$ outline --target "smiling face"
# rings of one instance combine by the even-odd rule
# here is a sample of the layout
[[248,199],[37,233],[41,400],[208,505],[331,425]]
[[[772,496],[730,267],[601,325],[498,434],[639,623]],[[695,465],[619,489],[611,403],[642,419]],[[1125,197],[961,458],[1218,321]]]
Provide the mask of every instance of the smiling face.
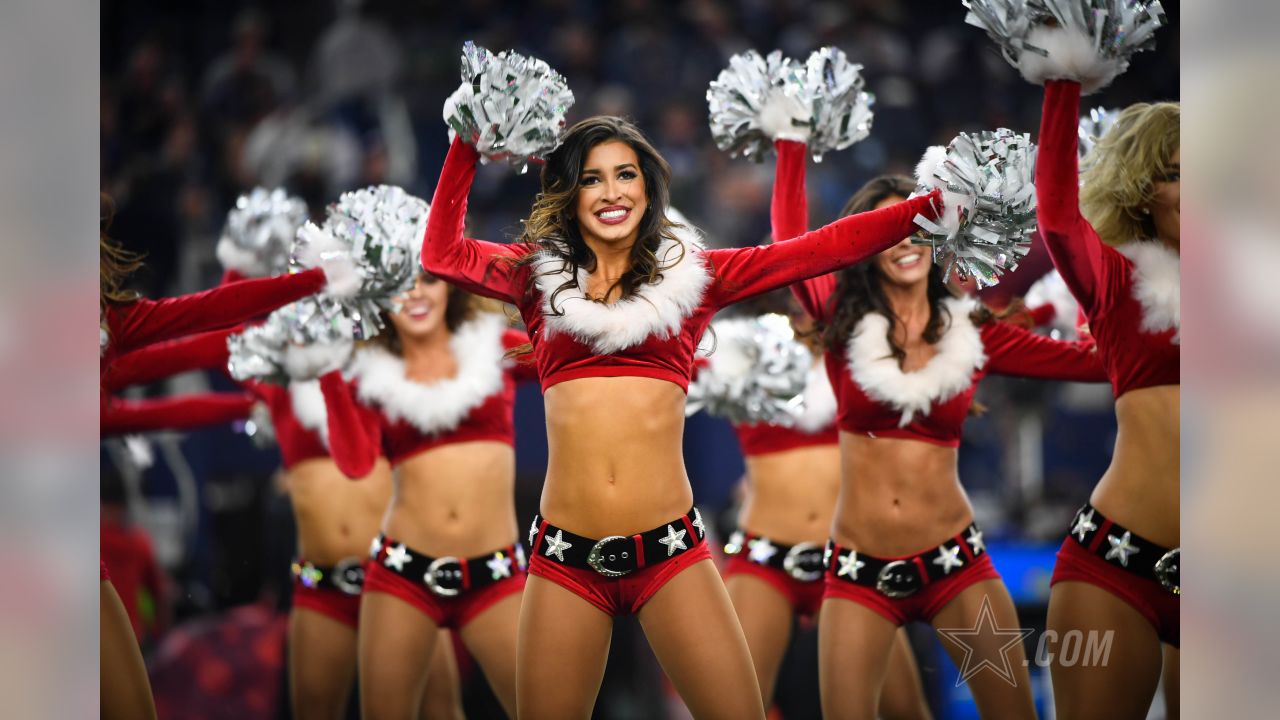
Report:
[[414,287],[396,299],[402,304],[401,311],[390,314],[392,324],[402,339],[428,337],[446,327],[446,314],[448,303],[449,287],[444,281],[420,272],[415,280]]
[[629,245],[635,241],[641,222],[648,207],[644,178],[641,172],[639,159],[633,148],[625,142],[614,140],[595,145],[587,154],[579,180],[576,201],[576,216],[580,233],[586,242]]
[[1166,174],[1154,180],[1152,197],[1148,209],[1158,238],[1176,249],[1180,244],[1180,148],[1171,155],[1169,170]]
[[[900,243],[880,253],[875,257],[874,262],[883,282],[903,287],[911,286],[926,282],[933,264],[931,254],[927,246],[913,244],[909,238],[904,238]],[[883,199],[875,205],[875,210],[906,200],[903,196],[893,195]]]

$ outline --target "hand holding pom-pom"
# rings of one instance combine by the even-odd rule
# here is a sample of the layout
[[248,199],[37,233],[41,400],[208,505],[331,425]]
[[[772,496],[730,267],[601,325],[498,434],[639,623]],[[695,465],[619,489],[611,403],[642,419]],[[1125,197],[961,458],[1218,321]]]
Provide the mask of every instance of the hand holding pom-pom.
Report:
[[262,323],[228,337],[228,371],[237,381],[253,380],[283,384],[291,380],[307,380],[343,367],[350,358],[353,346],[352,324],[347,309],[332,299],[314,296],[288,305],[274,312]]
[[461,74],[462,84],[446,101],[443,115],[452,135],[460,136],[480,153],[482,162],[506,161],[524,172],[529,162],[539,163],[559,145],[567,111],[574,104],[574,97],[564,78],[543,61],[510,51],[493,54],[469,41],[463,47]]
[[994,132],[962,133],[946,147],[929,147],[917,168],[918,193],[941,190],[944,209],[935,222],[918,215],[915,220],[933,247],[934,260],[942,265],[946,278],[955,272],[963,279],[974,278],[981,289],[996,284],[1003,273],[1013,271],[1030,250],[1030,235],[1036,226],[1036,200],[1034,184],[1035,146],[1027,135],[1001,128]]

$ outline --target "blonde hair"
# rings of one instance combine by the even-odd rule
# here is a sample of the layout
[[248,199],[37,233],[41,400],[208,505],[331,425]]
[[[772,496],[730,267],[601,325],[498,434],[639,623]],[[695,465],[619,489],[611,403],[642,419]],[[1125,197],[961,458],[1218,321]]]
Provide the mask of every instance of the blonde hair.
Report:
[[1143,211],[1154,196],[1154,183],[1171,173],[1173,157],[1180,147],[1180,104],[1175,102],[1137,103],[1126,108],[1085,158],[1080,201],[1081,211],[1105,243],[1117,245],[1139,238],[1154,238],[1155,232],[1151,217]]

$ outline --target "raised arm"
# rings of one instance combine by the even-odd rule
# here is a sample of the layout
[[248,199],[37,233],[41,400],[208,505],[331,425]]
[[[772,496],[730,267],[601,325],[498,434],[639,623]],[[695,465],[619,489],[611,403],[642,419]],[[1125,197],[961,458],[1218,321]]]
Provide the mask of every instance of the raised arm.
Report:
[[720,307],[809,278],[829,273],[868,258],[900,242],[915,230],[914,219],[919,213],[931,219],[935,217],[939,193],[935,192],[897,203],[880,209],[844,217],[824,227],[788,241],[757,247],[708,250],[704,253],[716,278],[708,290],[708,300],[715,306]]
[[1091,344],[1080,342],[1065,342],[1044,337],[1005,322],[992,320],[982,326],[981,333],[988,360],[987,370],[991,373],[1030,378],[1086,382],[1106,382],[1107,378],[1098,356]]
[[474,179],[479,156],[475,149],[460,139],[455,139],[448,152],[432,202],[421,254],[423,268],[431,274],[442,278],[470,292],[514,304],[525,292],[523,274],[516,271],[508,260],[522,256],[522,246],[481,241],[464,237],[464,226],[469,192]]
[[1124,261],[1118,253],[1105,245],[1081,213],[1079,207],[1078,136],[1080,85],[1074,81],[1052,80],[1046,83],[1035,175],[1037,200],[1037,217],[1041,236],[1057,269],[1086,313],[1092,316],[1100,309],[1102,298],[1113,274],[1124,267]]
[[101,409],[100,420],[100,434],[104,436],[170,429],[185,430],[226,423],[249,417],[255,398],[247,393],[209,393],[140,400],[109,399]]
[[[771,222],[774,242],[786,241],[800,236],[808,231],[808,217],[806,179],[806,145],[797,141],[779,140],[774,143],[778,154],[771,203]],[[829,319],[828,303],[836,288],[837,281],[836,274],[828,273],[803,280],[791,285],[791,290],[807,314],[823,323]]]
[[123,353],[154,343],[194,333],[229,327],[266,314],[282,306],[322,290],[327,279],[322,269],[314,268],[298,273],[231,283],[201,292],[157,300],[140,299],[129,303],[108,307],[106,321],[116,353]]
[[237,327],[207,332],[175,340],[154,344],[118,357],[110,365],[104,379],[106,391],[112,392],[128,386],[150,383],[185,372],[201,369],[225,369],[228,357],[227,337],[242,328]]
[[319,379],[327,414],[329,452],[339,469],[350,479],[362,479],[370,474],[381,452],[380,418],[373,412],[355,401],[350,384],[346,382],[337,370],[322,375]]

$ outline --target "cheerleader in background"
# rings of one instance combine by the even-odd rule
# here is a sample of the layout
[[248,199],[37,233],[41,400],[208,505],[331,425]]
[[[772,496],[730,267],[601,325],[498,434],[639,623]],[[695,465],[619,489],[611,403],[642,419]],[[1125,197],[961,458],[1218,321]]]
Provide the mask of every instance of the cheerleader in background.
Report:
[[[523,719],[590,717],[604,670],[615,615],[636,614],[666,673],[695,717],[763,718],[763,708],[745,640],[705,542],[705,525],[693,502],[681,451],[685,396],[697,343],[715,311],[729,304],[855,262],[906,234],[916,213],[932,214],[933,196],[834,224],[791,243],[758,248],[703,250],[694,234],[668,220],[670,168],[639,130],[623,119],[601,116],[576,123],[546,157],[539,194],[519,243],[497,244],[464,238],[462,220],[480,152],[471,144],[484,134],[470,131],[452,143],[437,188],[421,257],[427,270],[473,292],[516,304],[528,328],[546,403],[550,463],[540,511],[530,529],[531,568],[520,619],[517,710]],[[449,104],[467,102],[473,87],[501,87],[510,82],[499,77],[463,86]],[[507,74],[498,56],[495,77]],[[554,87],[539,97],[558,96]]]
[[[1049,340],[996,320],[976,301],[953,297],[928,249],[906,239],[870,260],[835,275],[816,278],[793,287],[803,306],[824,328],[827,372],[837,395],[842,470],[840,491],[828,549],[826,590],[819,622],[820,678],[825,716],[874,719],[896,631],[908,621],[926,621],[939,628],[974,628],[982,608],[991,607],[997,627],[1016,628],[1018,619],[1011,599],[986,553],[983,538],[956,472],[956,450],[978,380],[988,372],[1060,380],[1099,381],[1103,375],[1095,357],[1084,347]],[[805,145],[780,139],[772,212],[775,238],[784,240],[805,231],[807,213],[804,179]],[[983,717],[1035,717],[1023,647],[1005,649],[1014,677],[1012,683],[995,673],[978,673],[967,680]],[[896,203],[914,191],[912,180],[886,175],[869,182],[850,199],[841,214],[857,213]],[[996,657],[1002,652],[999,639],[979,636],[975,650],[979,656]],[[964,649],[944,642],[958,665]]]

